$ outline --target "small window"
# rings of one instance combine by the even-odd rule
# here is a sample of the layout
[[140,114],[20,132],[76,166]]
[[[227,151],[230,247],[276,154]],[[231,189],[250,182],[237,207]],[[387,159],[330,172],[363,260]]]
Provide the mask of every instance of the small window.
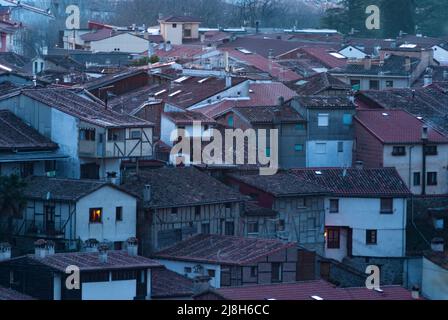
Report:
[[283,271],[283,267],[282,263],[273,263],[271,264],[272,268],[271,279],[273,283],[278,282],[282,282]]
[[201,226],[201,233],[204,234],[210,234],[210,224],[208,223],[203,223]]
[[339,199],[330,199],[330,213],[339,213]]
[[96,134],[96,130],[94,129],[81,129],[79,132],[79,139],[82,141],[95,141]]
[[201,216],[201,206],[196,206],[195,209],[195,214],[196,218],[200,218]]
[[178,213],[178,208],[172,208],[171,211],[172,216],[173,215],[177,215]]
[[394,81],[392,80],[387,80],[386,83],[386,88],[393,88],[394,86]]
[[443,218],[438,218],[434,220],[434,225],[436,230],[443,230],[444,228],[445,222]]
[[377,243],[377,230],[366,230],[366,244],[369,245],[376,245]]
[[102,215],[103,209],[101,208],[92,208],[88,211],[90,212],[89,217],[90,215],[90,223],[102,223]]
[[117,222],[122,221],[123,221],[123,207],[116,207],[116,220]]
[[437,172],[428,172],[427,175],[427,185],[430,186],[437,186],[438,184]]
[[228,118],[228,125],[229,127],[233,127],[234,125],[234,116],[232,115],[231,114]]
[[343,153],[344,151],[344,142],[338,142],[338,153]]
[[315,148],[315,153],[318,154],[326,154],[327,150],[326,152],[326,145],[327,147],[326,143],[316,143]]
[[177,28],[177,23],[173,23],[172,26],[172,28]]
[[259,232],[259,223],[257,222],[249,222],[247,226],[248,232],[248,234],[258,234]]
[[297,201],[297,209],[302,209],[307,207],[306,200],[306,198],[298,198]]
[[340,229],[338,228],[331,228],[327,229],[327,248],[330,249],[339,249],[340,247]]
[[267,158],[271,157],[271,149],[270,148],[266,148],[265,154]]
[[235,234],[234,222],[225,222],[225,235],[230,236],[236,235]]
[[114,250],[119,251],[123,249],[123,242],[119,241],[115,241],[117,242],[114,242]]
[[303,150],[304,148],[303,144],[296,144],[295,147],[295,151],[298,152],[304,151]]
[[420,186],[421,184],[421,173],[419,172],[414,172],[413,175],[413,185],[416,186]]
[[277,224],[276,229],[277,232],[281,232],[285,231],[285,220],[281,219],[282,220],[279,220]]
[[405,156],[406,154],[406,147],[402,146],[394,146],[393,148],[392,155],[395,156]]
[[438,147],[435,145],[431,146],[426,146],[425,149],[425,154],[428,156],[434,156],[438,155]]
[[133,130],[135,131],[131,131],[131,138],[134,139],[140,139],[141,137],[141,131],[137,131]]
[[212,278],[214,278],[216,275],[216,271],[212,269],[208,269],[207,272],[208,276]]
[[184,273],[187,274],[193,273],[192,272],[192,268],[190,267],[185,267],[184,269]]
[[329,125],[329,114],[319,114],[318,117],[318,126],[321,127],[328,127]]
[[253,266],[251,267],[250,268],[250,276],[253,278],[258,276],[258,267],[254,266]]
[[344,114],[343,117],[343,124],[347,126],[348,126],[352,125],[352,121],[353,119],[352,114]]
[[379,90],[379,81],[377,80],[370,80],[369,82],[370,90]]
[[300,131],[306,130],[305,129],[305,125],[303,124],[296,124],[295,126],[295,130]]
[[350,84],[352,88],[352,90],[358,91],[361,90],[361,81],[359,80],[354,79],[350,81]]
[[381,213],[384,214],[392,214],[393,212],[393,199],[391,198],[383,198],[379,201],[381,201]]
[[232,204],[230,203],[226,203],[225,206],[226,209],[232,209]]

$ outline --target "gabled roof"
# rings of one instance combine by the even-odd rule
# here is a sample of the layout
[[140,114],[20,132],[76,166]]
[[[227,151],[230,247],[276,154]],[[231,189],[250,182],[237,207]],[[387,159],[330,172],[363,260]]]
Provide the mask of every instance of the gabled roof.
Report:
[[20,301],[35,300],[35,299],[29,296],[18,292],[12,289],[4,288],[5,287],[0,287],[0,301]]
[[198,170],[192,167],[184,168],[163,168],[140,171],[138,176],[128,178],[121,187],[139,197],[143,201],[143,192],[145,185],[151,185],[151,201],[143,204],[148,208],[167,208],[191,206],[237,202],[245,200],[244,196],[209,175]]
[[29,199],[42,200],[74,201],[77,201],[86,196],[104,187],[110,187],[135,197],[135,195],[129,193],[125,190],[110,183],[93,180],[85,180],[63,179],[43,177],[39,177],[31,177],[26,180],[26,186],[24,192],[24,196]]
[[108,38],[112,36],[114,33],[114,32],[112,29],[104,28],[101,29],[96,30],[93,32],[84,34],[80,36],[81,40],[88,42],[95,41],[103,40]]
[[155,258],[160,259],[188,261],[224,265],[244,265],[256,261],[261,258],[271,255],[281,250],[295,247],[296,243],[286,243],[276,240],[217,235],[211,235],[199,234],[154,254]]
[[54,150],[58,148],[58,145],[53,142],[49,139],[42,135],[36,130],[26,124],[11,112],[7,110],[0,110],[0,150],[15,150],[19,151],[34,150]]
[[295,175],[288,172],[280,172],[275,175],[267,176],[263,176],[256,174],[229,174],[230,178],[243,183],[267,193],[268,193],[276,197],[286,197],[310,195],[324,195],[329,193],[329,190],[319,184],[298,179]]
[[292,169],[290,174],[294,174],[303,184],[312,183],[318,185],[328,190],[332,195],[350,197],[379,197],[383,196],[390,197],[406,197],[410,196],[410,192],[406,185],[401,178],[395,168],[362,169],[352,168],[346,169],[338,168],[330,169],[311,168],[307,169]]
[[352,109],[356,108],[355,104],[351,101],[349,97],[345,96],[300,96],[294,99],[298,101],[301,106],[308,108],[317,108]]
[[209,117],[199,112],[184,110],[186,111],[180,112],[164,112],[163,115],[165,116],[177,125],[192,125],[194,121],[200,122],[204,125],[211,125],[216,123],[216,121]]
[[152,288],[151,293],[151,297],[154,299],[158,299],[190,297],[194,295],[193,285],[193,281],[187,277],[172,271],[165,268],[155,268],[151,270],[152,283],[151,284]]
[[[253,285],[241,287],[225,288],[217,289],[209,292],[216,295],[222,299],[231,300],[267,300],[271,299],[278,300],[316,300],[316,298],[320,298],[324,300],[413,300],[411,292],[403,287],[397,286],[381,286],[381,292],[365,288],[339,288],[323,280],[315,280],[303,282],[277,284]],[[199,297],[207,292],[196,296]]]
[[73,90],[62,88],[47,88],[45,89],[25,89],[0,97],[3,100],[23,94],[23,95],[62,112],[70,115],[88,123],[105,128],[134,128],[153,127],[152,123],[135,117],[113,111],[98,101],[88,98],[86,92],[79,90]]
[[330,50],[324,47],[320,47],[316,46],[317,47],[306,47],[297,49],[297,52],[304,54],[316,60],[321,63],[328,68],[332,69],[333,68],[344,68],[347,64],[347,58],[341,55],[334,50]]
[[[425,125],[425,123],[409,113],[403,110],[358,110],[357,114],[355,118],[357,122],[373,134],[377,139],[386,144],[422,144],[422,129]],[[430,143],[448,143],[448,138],[436,130],[428,126],[428,137]]]
[[84,71],[84,66],[69,56],[55,55],[46,55],[48,56],[44,56],[44,60],[48,61],[52,63],[69,71]]
[[65,273],[68,266],[77,266],[81,272],[108,270],[129,270],[138,269],[157,268],[162,266],[155,261],[141,256],[132,256],[124,251],[108,251],[107,255],[108,255],[106,263],[100,261],[98,252],[91,252],[57,253],[52,255],[48,255],[44,258],[40,258],[32,254],[11,259],[0,263],[13,263],[20,262],[21,264],[40,265],[47,267],[55,271]]
[[252,124],[259,124],[292,123],[305,122],[305,119],[296,111],[288,105],[284,105],[280,107],[275,106],[267,107],[238,107],[232,109],[235,113],[248,122]]
[[338,90],[347,92],[352,88],[347,84],[333,76],[327,72],[322,72],[324,73],[319,73],[295,82],[288,84],[289,87],[297,92],[298,95],[310,96],[311,95],[318,95],[327,90]]
[[102,77],[89,81],[83,84],[82,87],[90,91],[107,86],[126,79],[141,75],[147,75],[147,72],[145,70],[135,69],[127,69],[117,73],[106,75]]

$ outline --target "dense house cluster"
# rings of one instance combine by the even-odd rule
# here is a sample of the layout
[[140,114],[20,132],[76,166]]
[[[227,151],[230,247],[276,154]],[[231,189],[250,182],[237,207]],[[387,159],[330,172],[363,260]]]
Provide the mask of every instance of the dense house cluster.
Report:
[[[148,28],[115,26],[91,21],[86,29],[63,31],[59,48],[42,48],[36,57],[24,57],[7,49],[17,24],[3,20],[9,27],[0,33],[0,175],[9,189],[4,192],[8,203],[0,213],[0,300],[105,300],[186,299],[205,300],[278,299],[301,300],[383,300],[448,299],[448,124],[448,40],[401,34],[397,39],[368,39],[348,37],[331,30],[288,30],[261,34],[239,29],[202,29],[200,19],[188,16],[160,17],[158,26]],[[233,150],[230,156],[243,161],[205,163],[195,156],[211,149],[202,139],[212,132],[240,132],[244,153]],[[249,163],[250,132],[256,132],[257,154],[269,158],[278,154],[278,167],[273,174],[259,174],[266,163]],[[379,270],[379,287],[368,289],[365,284],[373,265]],[[79,270],[78,288],[67,287],[73,265]],[[213,154],[228,152],[229,145],[213,138]],[[173,151],[186,136],[192,137],[191,148]],[[268,143],[260,144],[259,133],[269,132]]]

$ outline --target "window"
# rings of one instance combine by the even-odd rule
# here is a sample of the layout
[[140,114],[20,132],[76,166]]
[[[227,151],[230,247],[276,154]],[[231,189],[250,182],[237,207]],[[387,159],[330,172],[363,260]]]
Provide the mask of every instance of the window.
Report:
[[92,208],[88,211],[90,212],[89,217],[90,215],[90,223],[102,223],[102,213],[103,209],[101,208]]
[[115,270],[117,271],[112,271],[112,281],[116,281],[133,280],[137,279],[137,271],[133,270]]
[[226,203],[225,206],[225,208],[230,210],[231,208],[232,210],[232,204],[230,203]]
[[184,269],[184,273],[187,274],[192,273],[192,268],[190,267],[185,267]]
[[96,130],[94,129],[81,129],[79,132],[79,139],[82,141],[95,141],[96,134]]
[[425,149],[425,154],[428,156],[434,156],[438,155],[438,147],[434,145],[432,146],[426,146]]
[[392,155],[395,156],[405,156],[406,154],[406,147],[402,146],[394,146],[393,148]]
[[339,213],[339,199],[330,199],[330,213]]
[[295,147],[295,151],[298,152],[304,151],[303,150],[304,148],[303,144],[296,144]]
[[329,125],[329,114],[319,114],[318,117],[318,126],[321,127],[328,127]]
[[229,236],[233,236],[235,234],[234,231],[235,233],[234,226],[234,222],[225,222],[225,235]]
[[203,223],[201,226],[201,233],[204,234],[210,234],[210,224],[208,223]]
[[344,114],[343,117],[343,124],[347,126],[353,125],[352,124],[352,122],[353,118],[351,114]]
[[172,26],[172,28],[177,28],[177,23],[173,23]]
[[273,263],[271,264],[272,268],[271,279],[273,283],[276,282],[282,282],[283,268],[283,267],[282,263]]
[[234,125],[234,116],[232,115],[231,114],[228,118],[228,125],[229,127],[233,127]]
[[303,124],[298,124],[295,126],[295,130],[299,131],[304,130],[305,130],[305,125]]
[[104,271],[100,272],[94,272],[82,273],[81,276],[81,282],[83,283],[102,282],[109,282],[110,279],[108,271]]
[[327,248],[330,249],[339,249],[340,247],[340,230],[337,228],[331,228],[327,229]]
[[376,245],[377,243],[377,230],[366,230],[366,244],[369,245]]
[[297,199],[297,208],[299,209],[306,208],[306,198],[301,198]]
[[338,153],[343,153],[344,151],[344,143],[342,142],[338,142]]
[[266,148],[266,152],[265,150],[266,156],[267,158],[271,157],[271,149],[270,148]]
[[383,198],[380,200],[381,212],[383,214],[392,214],[393,212],[393,199],[391,198]]
[[119,139],[119,133],[117,131],[109,130],[108,129],[107,137],[108,141],[118,141]]
[[196,206],[195,209],[195,216],[196,218],[200,218],[201,216],[201,206]]
[[191,29],[185,29],[184,32],[184,37],[189,38],[192,36],[192,32]]
[[434,220],[434,225],[436,230],[442,230],[444,229],[445,221],[444,223],[444,218],[438,218]]
[[326,154],[326,143],[316,143],[315,148],[316,148],[316,152],[314,153],[319,154]]
[[172,208],[171,211],[172,216],[173,215],[177,215],[178,211],[178,208]]
[[117,222],[122,221],[123,221],[123,207],[116,207],[116,220]]
[[123,249],[123,242],[119,241],[115,241],[117,242],[114,242],[114,250],[119,251]]
[[386,83],[386,88],[393,88],[394,86],[394,81],[392,80],[387,80]]
[[285,230],[285,220],[281,219],[281,221],[280,219],[276,227],[277,230],[275,231],[280,232],[286,231]]
[[208,276],[212,278],[214,278],[216,275],[216,271],[212,269],[208,269],[207,272]]
[[45,162],[45,172],[47,173],[51,172],[55,172],[56,170],[56,161],[52,160],[48,160],[46,161]]
[[370,90],[379,90],[379,81],[377,80],[370,80],[369,83]]
[[131,131],[131,138],[134,139],[140,139],[141,137],[141,131],[137,131],[133,130],[135,131]]
[[248,232],[248,234],[258,234],[259,232],[259,223],[257,222],[249,222],[247,226]]
[[250,268],[250,276],[253,278],[258,276],[258,267],[254,266],[253,266],[251,267]]
[[420,186],[421,184],[421,173],[419,172],[414,172],[413,175],[413,185],[416,186]]
[[354,79],[350,81],[350,84],[352,88],[352,90],[360,90],[361,88],[361,81],[359,80]]
[[436,186],[438,183],[437,176],[437,172],[428,172],[427,175],[427,185],[430,186]]

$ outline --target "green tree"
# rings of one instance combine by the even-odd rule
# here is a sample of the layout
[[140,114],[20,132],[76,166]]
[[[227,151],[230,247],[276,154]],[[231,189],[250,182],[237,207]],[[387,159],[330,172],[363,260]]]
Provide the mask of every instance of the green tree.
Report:
[[415,6],[413,0],[397,0],[391,1],[383,0],[381,6],[381,12],[382,16],[381,20],[382,24],[382,36],[387,38],[392,37],[396,37],[402,32],[410,34],[414,34],[415,30],[415,22],[414,18],[415,14]]
[[0,218],[7,221],[7,233],[11,235],[13,228],[13,219],[20,216],[23,209],[26,204],[26,200],[24,196],[24,191],[26,184],[19,176],[15,175],[9,176],[0,176]]
[[433,36],[435,37],[448,35],[448,8],[446,0],[416,0],[415,3],[416,9],[416,13],[415,18],[418,32],[423,34],[427,36]]

